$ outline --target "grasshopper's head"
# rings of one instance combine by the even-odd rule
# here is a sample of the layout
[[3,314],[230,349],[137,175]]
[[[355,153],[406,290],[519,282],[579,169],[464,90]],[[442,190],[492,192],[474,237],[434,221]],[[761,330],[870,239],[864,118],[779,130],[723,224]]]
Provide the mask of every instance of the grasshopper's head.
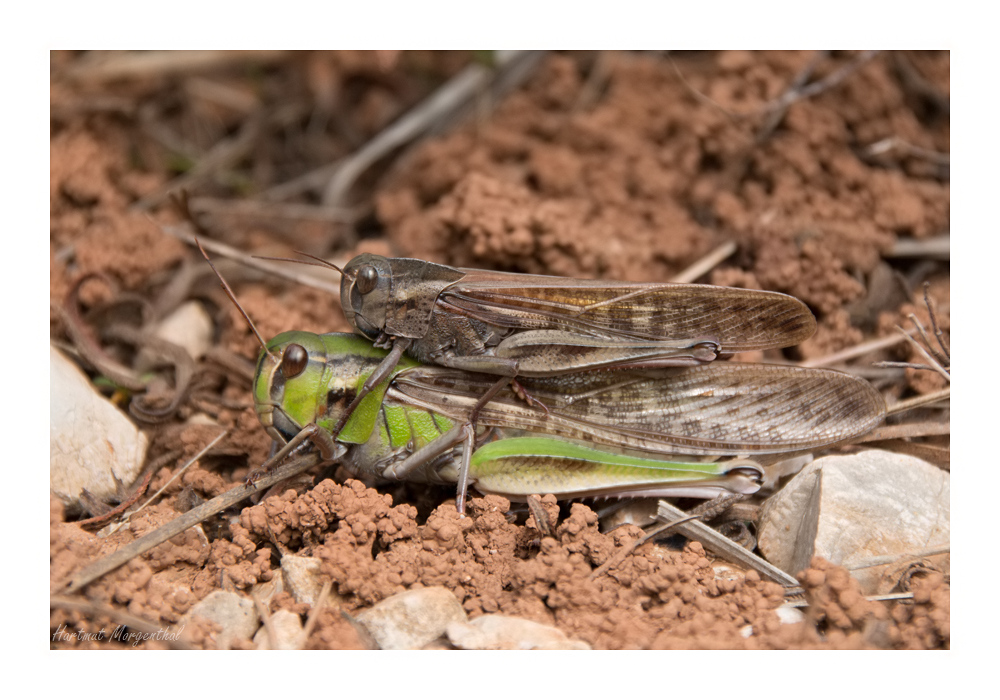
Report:
[[[287,331],[267,342],[258,359],[253,391],[255,407],[261,422],[270,436],[280,442],[288,442],[310,422],[330,432],[354,400],[364,383],[385,357],[385,351],[373,348],[371,343],[355,335],[336,333],[320,335],[302,331]],[[388,379],[363,398],[337,438],[340,442],[353,443],[364,442],[369,437],[389,383]],[[416,363],[404,358],[397,371]]]
[[371,340],[375,340],[386,329],[386,318],[391,298],[392,273],[389,260],[384,257],[367,253],[362,253],[351,260],[343,270],[341,285],[341,302],[344,313],[349,323],[359,332]]
[[323,383],[326,366],[326,353],[321,337],[315,334],[301,331],[291,331],[280,334],[267,343],[258,358],[253,390],[255,408],[262,424],[270,436],[280,442],[286,442],[296,435],[304,426],[317,420],[321,405],[325,408],[325,401],[321,404],[317,401],[325,394]]

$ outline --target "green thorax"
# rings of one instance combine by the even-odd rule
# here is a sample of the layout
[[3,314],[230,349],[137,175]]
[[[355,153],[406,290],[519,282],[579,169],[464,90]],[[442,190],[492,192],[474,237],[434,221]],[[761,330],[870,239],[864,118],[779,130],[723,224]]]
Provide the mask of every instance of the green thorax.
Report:
[[[262,406],[273,406],[287,417],[292,426],[283,426],[286,433],[312,423],[331,431],[343,412],[352,401],[367,379],[386,356],[386,351],[373,347],[369,341],[352,334],[332,333],[319,335],[302,331],[288,331],[273,338],[259,357],[254,387],[254,398],[260,414]],[[414,360],[404,357],[384,381],[366,395],[345,425],[337,440],[355,444],[365,442],[374,430],[389,383],[400,371],[418,365]],[[282,359],[291,344],[301,345],[308,353],[308,362],[304,370],[288,378],[282,366]]]
[[442,414],[393,402],[385,402],[382,406],[383,417],[379,421],[380,439],[394,450],[401,448],[412,442],[412,449],[416,450],[432,441],[454,426],[453,421]]

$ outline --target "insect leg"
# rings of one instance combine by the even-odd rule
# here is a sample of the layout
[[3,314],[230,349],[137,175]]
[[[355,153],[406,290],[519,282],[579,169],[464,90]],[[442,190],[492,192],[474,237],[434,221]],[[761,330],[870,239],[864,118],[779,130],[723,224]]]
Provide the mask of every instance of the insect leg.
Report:
[[365,396],[386,379],[398,363],[405,351],[411,343],[411,339],[396,339],[390,352],[368,378],[351,403],[343,413],[331,433],[331,440],[336,440],[344,426],[350,418]]
[[518,374],[518,361],[514,359],[504,358],[491,355],[457,355],[452,352],[441,352],[432,355],[431,360],[436,364],[455,369],[503,376],[512,378]]
[[[482,408],[501,390],[513,381],[513,377],[500,377],[483,395],[474,406],[467,421],[474,426],[477,422],[478,416]],[[521,397],[523,398],[527,401],[526,397]]]
[[346,446],[336,443],[328,432],[313,423],[307,425],[279,450],[263,463],[260,468],[251,472],[247,478],[247,483],[252,484],[264,474],[270,471],[296,451],[310,445],[316,447],[324,461],[337,461],[347,450]]
[[411,471],[452,450],[457,446],[464,443],[460,460],[456,506],[460,514],[464,514],[464,505],[467,487],[471,456],[475,448],[475,431],[471,423],[465,421],[415,451],[403,460],[386,468],[382,475],[387,478],[404,479]]
[[460,517],[464,517],[464,511],[468,485],[470,468],[471,456],[475,448],[475,430],[471,424],[465,432],[465,438],[463,448],[461,451],[460,464],[457,482],[456,508]]
[[466,432],[475,433],[469,423],[461,423],[418,449],[401,461],[386,468],[383,472],[383,477],[402,480],[406,478],[408,474],[418,467],[449,451],[466,440]]

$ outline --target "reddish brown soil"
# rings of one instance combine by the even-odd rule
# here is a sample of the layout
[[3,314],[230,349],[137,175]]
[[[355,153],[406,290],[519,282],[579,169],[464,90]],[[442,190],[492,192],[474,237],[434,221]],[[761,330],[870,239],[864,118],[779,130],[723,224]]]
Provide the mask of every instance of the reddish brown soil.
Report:
[[[246,198],[275,205],[318,202],[326,179],[284,195],[273,189],[352,152],[465,64],[467,54],[336,52],[245,58],[192,71],[160,71],[112,79],[88,66],[94,55],[52,54],[50,298],[60,305],[74,282],[89,273],[105,273],[114,286],[91,281],[80,296],[87,310],[126,292],[144,298],[159,315],[188,297],[208,300],[216,316],[220,347],[250,360],[258,347],[243,321],[201,267],[187,286],[177,281],[200,256],[158,227],[179,221],[163,195],[175,186],[188,189],[196,216],[212,237],[260,255],[288,255],[296,248],[345,260],[362,250],[423,258],[454,265],[537,273],[647,281],[667,280],[727,240],[738,243],[738,252],[698,281],[782,291],[803,299],[818,315],[819,332],[785,359],[813,359],[888,334],[912,312],[928,323],[921,285],[928,280],[943,331],[949,332],[949,264],[928,256],[894,257],[896,242],[926,239],[949,231],[949,53],[879,54],[823,92],[793,102],[773,128],[766,127],[780,97],[815,55],[811,52],[549,55],[529,82],[502,101],[489,116],[464,123],[370,170],[352,193],[362,215],[350,224],[326,218],[249,214],[226,204]],[[593,581],[590,573],[641,532],[631,525],[603,535],[588,505],[563,506],[553,536],[505,518],[509,504],[499,496],[472,500],[472,518],[458,519],[450,490],[340,483],[317,473],[264,502],[212,518],[199,533],[192,529],[84,588],[82,597],[166,627],[214,589],[242,591],[270,579],[283,552],[319,557],[334,593],[307,642],[310,648],[359,648],[364,643],[344,617],[409,587],[442,585],[454,591],[470,615],[498,612],[551,624],[597,648],[949,648],[948,579],[936,572],[911,578],[912,602],[868,603],[847,572],[817,559],[800,577],[809,603],[805,623],[780,625],[781,587],[750,574],[724,578],[698,542],[676,550],[649,543]],[[234,486],[266,458],[269,445],[252,409],[246,375],[205,360],[198,364],[192,398],[166,423],[142,426],[152,438],[151,458],[179,448],[184,455],[152,475],[150,494],[225,427],[230,436],[117,533],[103,539],[85,531],[52,499],[50,573],[53,588],[80,567]],[[221,267],[264,337],[286,330],[348,330],[335,297],[225,264]],[[874,379],[889,399],[941,389],[938,374],[908,370],[905,376]],[[53,607],[50,627],[92,632],[116,621]],[[809,80],[823,80],[858,58],[850,53],[823,57]],[[924,361],[906,344],[858,360]],[[194,646],[215,647],[218,631],[208,624],[186,629]],[[283,592],[270,605],[308,616],[311,610]],[[246,137],[249,146],[220,162],[219,142]],[[51,646],[111,648],[117,644],[62,637]],[[890,137],[910,145],[870,156],[867,147]],[[65,321],[53,312],[52,338],[66,341]],[[129,362],[131,348],[105,348]],[[199,413],[219,426],[187,422]]]

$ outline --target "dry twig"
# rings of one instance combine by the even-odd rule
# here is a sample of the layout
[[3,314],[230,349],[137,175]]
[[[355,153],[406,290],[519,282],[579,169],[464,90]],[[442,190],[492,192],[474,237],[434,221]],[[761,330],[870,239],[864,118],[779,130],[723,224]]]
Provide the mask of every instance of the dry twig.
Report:
[[691,283],[706,274],[713,269],[719,264],[736,252],[737,248],[736,244],[731,241],[721,245],[693,264],[672,278],[672,282],[680,284],[683,283]]
[[854,358],[873,352],[895,346],[904,341],[905,339],[896,335],[864,342],[829,355],[800,362],[799,366],[808,368],[833,366]]
[[[204,248],[214,254],[235,260],[244,265],[290,281],[309,286],[334,295],[339,299],[340,291],[339,283],[335,285],[320,279],[283,266],[270,264],[232,247],[208,238],[198,238]],[[195,237],[180,227],[160,226],[163,231],[180,239],[192,246],[197,246]]]
[[[789,588],[798,587],[798,580],[756,555],[735,543],[702,522],[692,521],[678,525],[677,530],[687,538],[701,542],[709,550],[714,552],[727,560],[752,568],[765,577]],[[660,499],[657,518],[661,520],[675,520],[686,517],[685,513],[666,501]]]
[[863,158],[868,159],[893,151],[897,151],[905,155],[922,158],[936,165],[945,166],[950,166],[950,154],[934,151],[917,146],[897,136],[890,136],[868,145],[861,149],[860,153]]
[[876,428],[866,435],[854,441],[856,442],[870,442],[885,440],[933,436],[950,435],[950,423],[932,422],[923,422],[889,426],[883,426]]
[[923,239],[903,238],[897,239],[890,251],[884,255],[889,258],[914,258],[950,261],[950,234],[946,234]]
[[108,82],[118,80],[136,80],[214,70],[253,63],[265,64],[285,60],[285,51],[186,51],[97,52],[81,61],[68,72],[71,77],[80,81]]
[[305,648],[307,641],[317,622],[319,613],[325,605],[327,599],[332,591],[333,581],[329,579],[324,582],[320,593],[310,611],[305,625],[303,629],[298,647],[300,650]]
[[932,404],[950,399],[950,387],[938,391],[924,395],[916,396],[906,400],[895,403],[887,409],[887,415],[891,415],[915,408]]
[[[146,491],[152,476],[161,468],[180,457],[183,452],[179,450],[172,450],[149,463],[143,470],[138,486],[134,488],[130,495],[126,498],[116,507],[108,510],[92,518],[73,522],[78,526],[86,528],[93,526],[100,526],[109,521],[116,516],[123,513],[138,501]],[[136,512],[149,503],[152,497],[144,505],[132,512]],[[123,521],[127,519],[132,513],[125,514]]]
[[249,117],[241,126],[237,134],[221,140],[187,172],[166,183],[136,202],[134,207],[139,210],[148,210],[163,202],[175,191],[192,188],[218,171],[235,164],[248,154],[259,138],[268,119],[264,113],[259,113]]
[[172,521],[122,547],[117,551],[86,566],[56,588],[63,589],[65,593],[74,593],[98,578],[116,569],[133,558],[166,541],[219,512],[279,482],[319,464],[321,460],[318,454],[309,453],[291,460],[259,478],[255,483],[238,485],[226,492],[179,516]]
[[[459,110],[486,87],[495,76],[494,71],[480,64],[472,64],[453,77],[425,100],[381,132],[339,165],[326,187],[322,202],[329,206],[342,207],[350,190],[360,175],[376,162],[391,152],[411,142],[432,129],[436,123],[443,121]],[[497,56],[500,72],[513,73],[515,68],[523,81],[530,74],[530,70],[524,70],[524,64],[536,65],[541,52],[510,52]]]

